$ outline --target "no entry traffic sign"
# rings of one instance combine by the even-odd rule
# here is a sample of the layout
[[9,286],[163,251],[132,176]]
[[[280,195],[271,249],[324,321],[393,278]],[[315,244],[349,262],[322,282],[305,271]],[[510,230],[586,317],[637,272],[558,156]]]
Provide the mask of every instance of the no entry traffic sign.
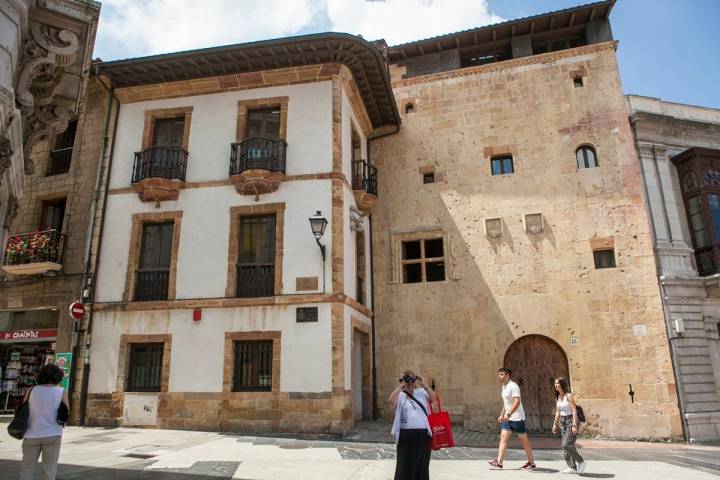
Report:
[[82,319],[85,313],[85,305],[79,302],[74,302],[70,305],[69,310],[69,312],[71,316],[75,319]]

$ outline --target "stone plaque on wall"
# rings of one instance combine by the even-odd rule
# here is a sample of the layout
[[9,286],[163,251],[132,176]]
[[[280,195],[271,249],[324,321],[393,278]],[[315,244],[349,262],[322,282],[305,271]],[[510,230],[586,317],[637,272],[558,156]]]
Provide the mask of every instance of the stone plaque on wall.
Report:
[[310,291],[318,289],[318,277],[296,277],[296,291]]
[[126,393],[124,396],[123,421],[123,425],[157,425],[158,403],[158,395],[136,394]]

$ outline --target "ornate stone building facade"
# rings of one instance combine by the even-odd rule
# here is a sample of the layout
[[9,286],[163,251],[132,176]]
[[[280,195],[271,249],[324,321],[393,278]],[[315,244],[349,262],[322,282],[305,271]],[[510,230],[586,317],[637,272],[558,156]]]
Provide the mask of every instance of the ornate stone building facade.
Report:
[[[102,105],[85,104],[85,93],[100,7],[99,3],[91,1],[32,1],[2,0],[0,14],[2,70],[0,76],[0,220],[2,226],[2,271],[0,277],[0,364],[3,374],[0,386],[0,410],[11,410],[22,398],[21,394],[32,384],[33,365],[53,360],[56,353],[74,351],[74,323],[68,313],[68,305],[82,295],[82,279],[85,272],[90,205],[96,188],[96,174],[103,138],[97,126],[102,126]],[[80,389],[73,388],[76,400]],[[22,366],[19,357],[28,363]]]
[[378,398],[385,398],[396,385],[398,374],[408,367],[434,382],[454,420],[468,428],[494,432],[500,398],[496,377],[497,367],[508,366],[521,387],[530,430],[549,431],[554,413],[553,376],[566,376],[589,416],[585,432],[621,438],[679,438],[682,433],[646,206],[633,138],[626,112],[608,18],[612,2],[600,3],[387,48],[393,88],[403,122],[399,133],[374,142],[369,156],[383,175],[373,220]]
[[694,441],[715,441],[720,440],[720,276],[720,110],[667,102],[654,98],[629,95],[627,101],[631,124],[633,128],[651,215],[654,243],[658,266],[658,273],[675,370],[678,380],[678,390],[687,439]]

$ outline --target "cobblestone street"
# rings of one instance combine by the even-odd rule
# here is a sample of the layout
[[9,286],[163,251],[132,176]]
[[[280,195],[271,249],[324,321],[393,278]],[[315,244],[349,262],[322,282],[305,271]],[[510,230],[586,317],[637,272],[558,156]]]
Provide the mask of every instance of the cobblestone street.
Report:
[[[363,427],[348,438],[363,437],[364,441],[324,439],[260,437],[217,433],[163,430],[67,428],[61,452],[58,480],[110,479],[207,480],[221,478],[248,479],[357,479],[370,480],[391,479],[394,471],[395,447],[390,443],[370,443],[372,437],[381,433],[386,425],[380,423]],[[578,443],[589,464],[585,477],[592,478],[694,480],[717,478],[720,473],[720,447],[671,444],[582,440]],[[519,478],[528,473],[518,470],[524,459],[523,451],[514,449],[509,452],[504,473],[488,471],[486,461],[494,456],[495,448],[464,446],[432,453],[431,476],[434,480],[504,478]],[[534,438],[538,470],[533,474],[555,479],[565,467],[556,438]],[[21,457],[20,442],[10,438],[3,427],[0,436],[0,480],[17,480]],[[463,443],[468,439],[494,441],[493,435],[460,432],[459,439]]]

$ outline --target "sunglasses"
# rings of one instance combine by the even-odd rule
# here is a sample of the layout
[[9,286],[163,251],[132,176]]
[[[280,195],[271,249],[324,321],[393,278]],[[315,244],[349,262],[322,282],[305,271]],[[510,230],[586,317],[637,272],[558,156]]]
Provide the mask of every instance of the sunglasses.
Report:
[[408,375],[404,375],[404,376],[400,378],[400,380],[405,382],[406,383],[413,383],[416,381],[416,377],[414,376]]

